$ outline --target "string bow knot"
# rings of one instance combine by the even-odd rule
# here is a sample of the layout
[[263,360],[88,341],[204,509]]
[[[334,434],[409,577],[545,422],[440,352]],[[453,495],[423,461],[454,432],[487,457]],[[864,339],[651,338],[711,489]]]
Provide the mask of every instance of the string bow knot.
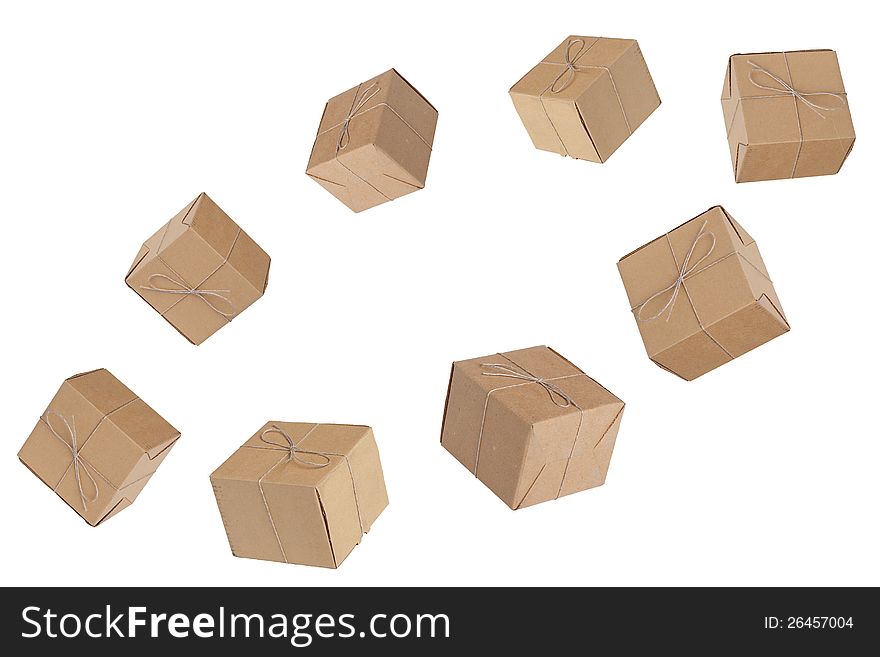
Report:
[[337,143],[336,151],[344,150],[350,144],[350,123],[361,111],[368,102],[379,93],[381,88],[375,80],[372,84],[365,88],[361,94],[359,100],[357,97],[348,114],[341,125],[341,129]]
[[[77,443],[77,436],[75,426],[75,418],[71,416],[70,421],[63,415],[53,412],[46,412],[44,421],[52,435],[65,445],[71,454],[75,480],[84,511],[88,508],[88,504],[96,501],[99,495],[99,491],[96,479],[83,465],[83,461],[80,455],[80,448]],[[50,419],[52,417],[59,418],[67,431],[69,442],[52,426]],[[89,480],[94,491],[94,495],[86,495],[84,487],[84,480]]]
[[[202,289],[190,286],[181,278],[169,276],[163,273],[155,273],[149,277],[146,285],[141,285],[139,289],[167,294],[172,294],[196,297],[200,299],[216,312],[227,319],[232,319],[235,315],[234,307],[229,297],[230,290],[222,290]],[[216,304],[216,299],[221,300],[229,310],[224,310]],[[172,287],[158,285],[153,281],[167,281]]]
[[[287,452],[287,462],[294,461],[307,467],[318,468],[323,468],[329,466],[331,462],[330,456],[321,452],[304,450],[299,449],[297,445],[287,431],[273,424],[270,428],[263,430],[260,436],[260,440],[270,446],[270,449]],[[317,462],[302,458],[301,454],[309,454],[322,458],[323,462]],[[276,434],[280,436],[284,439],[284,443],[274,441],[266,438],[267,434]]]
[[[584,40],[579,38],[569,40],[564,54],[563,69],[554,80],[549,89],[551,93],[556,94],[560,93],[572,83],[579,68],[576,63],[586,50],[586,44]],[[557,87],[564,79],[564,83],[557,88]]]
[[[748,60],[747,62],[752,68],[749,74],[749,81],[754,85],[762,89],[776,92],[782,95],[788,95],[802,102],[805,106],[823,119],[827,118],[825,113],[839,110],[843,106],[828,106],[812,101],[807,97],[822,96],[828,96],[836,98],[845,104],[845,100],[841,94],[829,92],[801,92],[781,78],[755,62]],[[754,79],[756,73],[764,74],[779,86],[761,84]]]
[[[712,254],[716,245],[716,237],[711,231],[707,231],[708,220],[705,220],[699,232],[690,247],[682,264],[677,277],[672,284],[650,296],[639,307],[636,315],[637,321],[651,321],[657,319],[666,313],[665,321],[669,321],[677,299],[684,285],[685,279],[697,270],[700,264]],[[668,299],[658,312],[648,317],[642,317],[645,308],[653,301],[668,293],[671,293]],[[692,264],[691,260],[698,244],[705,237],[710,237],[711,245],[706,253]]]
[[567,408],[571,406],[576,406],[574,400],[564,391],[550,380],[536,376],[524,371],[518,371],[504,364],[498,363],[485,363],[480,365],[485,370],[481,373],[485,376],[490,376],[512,378],[524,381],[530,383],[534,383],[545,389],[553,403],[562,408]]

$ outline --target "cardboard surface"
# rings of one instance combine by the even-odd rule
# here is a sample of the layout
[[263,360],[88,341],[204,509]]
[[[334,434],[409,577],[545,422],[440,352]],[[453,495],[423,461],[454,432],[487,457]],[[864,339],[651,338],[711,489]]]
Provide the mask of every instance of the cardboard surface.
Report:
[[425,187],[438,114],[436,109],[393,68],[333,98],[326,104],[306,170],[307,174],[356,213]]
[[618,262],[618,267],[648,355],[655,363],[687,380],[691,380],[788,331],[789,325],[755,241],[722,207],[716,206],[627,255]]
[[840,169],[855,143],[855,133],[836,53],[832,50],[807,50],[800,51],[736,54],[729,58],[722,95],[722,105],[736,182],[779,179],[836,174]]
[[565,40],[512,87],[509,92],[515,107],[536,148],[595,162],[604,162],[660,104],[659,97],[636,40],[578,36],[572,35]]
[[148,240],[138,253],[126,277],[126,284],[139,295],[192,343],[198,345],[231,321],[264,294],[268,281],[270,258],[235,222],[203,192]]
[[365,426],[279,422],[270,421],[211,474],[211,481],[232,552],[235,556],[333,568],[338,567],[356,546],[388,503],[381,463],[372,430]]
[[94,527],[131,504],[157,469],[181,434],[108,371],[100,369],[71,377],[64,382],[18,453],[19,459],[88,523]]
[[453,363],[440,443],[512,509],[518,509],[604,484],[623,412],[624,403],[552,349],[542,346]]

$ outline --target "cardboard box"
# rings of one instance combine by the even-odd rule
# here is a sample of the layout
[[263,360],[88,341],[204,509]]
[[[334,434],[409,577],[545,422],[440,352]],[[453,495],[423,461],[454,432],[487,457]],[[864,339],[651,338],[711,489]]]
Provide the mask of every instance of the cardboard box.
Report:
[[134,393],[104,368],[70,377],[64,382],[18,453],[20,460],[90,525],[96,526],[131,505],[175,444],[181,434]]
[[324,109],[306,171],[308,175],[355,212],[359,212],[418,190],[425,186],[438,114],[436,109],[409,83],[396,70],[392,69],[329,100]]
[[855,133],[836,54],[833,50],[809,50],[788,52],[737,54],[729,58],[722,97],[722,104],[736,182],[779,179],[834,174],[839,171],[854,145]]
[[623,257],[617,265],[649,357],[659,366],[687,380],[691,380],[788,331],[789,325],[755,241],[722,207],[716,206]]
[[264,294],[268,281],[270,258],[237,224],[203,192],[142,245],[125,279],[127,285],[138,294],[193,344],[199,344],[230,322]]
[[514,85],[509,92],[518,113],[536,148],[594,162],[604,162],[644,121],[660,104],[660,99],[638,44],[635,40],[580,36],[570,36]]
[[514,510],[602,485],[605,480],[624,409],[622,401],[552,349],[541,346],[453,363],[442,429],[441,444],[505,503]]
[[365,426],[279,422],[268,422],[212,474],[210,478],[232,552],[235,556],[265,560],[335,568],[349,555],[388,503],[381,463],[372,430]]

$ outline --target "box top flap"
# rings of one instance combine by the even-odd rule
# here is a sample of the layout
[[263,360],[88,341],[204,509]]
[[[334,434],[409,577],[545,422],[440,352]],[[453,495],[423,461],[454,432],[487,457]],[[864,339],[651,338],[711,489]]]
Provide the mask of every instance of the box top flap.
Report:
[[136,399],[137,395],[133,392],[106,369],[101,368],[93,371],[77,375],[66,380],[66,384],[70,386],[104,416],[108,415]]
[[140,398],[132,402],[121,407],[110,415],[109,419],[126,434],[131,441],[145,452],[151,460],[164,451],[180,437],[180,432]]
[[226,257],[232,250],[241,230],[238,224],[229,217],[206,193],[202,192],[196,199],[190,213],[183,219],[183,223],[187,225],[221,256]]
[[101,369],[69,378],[65,383],[71,387],[103,417],[114,423],[129,439],[152,459],[180,437],[180,433],[160,415],[106,369]]

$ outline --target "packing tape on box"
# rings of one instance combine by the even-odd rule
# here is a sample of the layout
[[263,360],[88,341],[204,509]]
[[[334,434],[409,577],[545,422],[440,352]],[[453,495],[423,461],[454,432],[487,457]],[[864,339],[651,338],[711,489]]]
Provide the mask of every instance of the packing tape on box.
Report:
[[[394,114],[432,151],[431,146],[411,124],[393,107],[385,102],[378,102],[368,107],[364,107],[381,91],[381,87],[376,80],[362,90],[364,83],[358,84],[349,112],[343,121],[318,132],[318,136],[334,131],[339,130],[335,151],[335,159],[344,168],[387,200],[393,200],[339,159],[339,153],[347,148],[351,140],[350,127],[353,120],[357,117],[365,114],[377,108],[384,107]],[[416,187],[410,183],[396,179],[400,182]]]
[[[102,422],[115,412],[137,400],[136,397],[118,408],[102,416],[95,428],[83,442],[79,444],[76,430],[75,417],[71,415],[69,421],[66,416],[56,412],[47,410],[41,420],[46,426],[51,434],[67,447],[71,455],[71,462],[64,471],[56,484],[52,489],[55,493],[72,467],[74,471],[74,477],[84,511],[88,509],[88,504],[96,502],[99,496],[98,482],[88,468],[92,470],[114,490],[118,492],[117,488],[96,468],[82,457],[80,453]],[[52,424],[50,420],[51,417],[60,418],[68,435],[68,439],[61,435]],[[86,494],[84,486],[87,479],[95,493],[90,496]]]
[[633,131],[612,73],[610,67],[599,65],[581,65],[576,62],[601,40],[601,36],[587,47],[585,40],[579,37],[568,40],[563,62],[544,60],[540,63],[557,66],[563,66],[563,70],[556,77],[538,96],[543,111],[566,154],[570,156],[569,152],[550,116],[544,104],[544,96],[548,93],[555,95],[560,93],[573,83],[579,70],[600,69],[606,71],[621,109],[622,115],[628,131],[631,136]]
[[[488,391],[484,405],[476,447],[476,457],[473,472],[477,477],[481,446],[489,402],[492,394],[497,391],[536,384],[544,388],[552,402],[560,408],[567,408],[572,407],[580,411],[578,423],[571,449],[562,475],[557,493],[556,500],[560,496],[583,422],[583,410],[568,393],[564,392],[554,381],[588,376],[582,372],[576,374],[547,378],[536,376],[505,355],[499,352],[500,357],[506,360],[510,364],[496,363],[481,363],[482,375],[515,379],[523,382],[495,388]],[[528,495],[528,489],[522,499]]]
[[[262,500],[271,526],[283,558],[286,563],[290,563],[287,557],[263,489],[263,481],[280,466],[287,463],[295,462],[305,467],[314,468],[323,468],[329,466],[332,462],[330,457],[341,457],[346,465],[351,479],[355,505],[361,536],[365,534],[357,494],[357,488],[354,481],[354,476],[349,459],[345,454],[301,449],[286,430],[274,424],[261,432],[260,440],[268,446],[244,445],[245,448],[285,452],[284,456],[265,473],[257,481]],[[316,424],[299,440],[300,444],[322,425]],[[270,440],[265,436],[275,434],[284,439],[284,443]],[[317,456],[324,460],[317,462],[303,458],[302,455]]]
[[[748,59],[747,63],[751,68],[748,78],[750,83],[761,89],[777,93],[745,97],[751,99],[765,99],[789,96],[793,98],[795,103],[795,114],[799,136],[799,143],[790,177],[794,179],[805,138],[802,121],[797,106],[798,101],[822,119],[827,119],[829,113],[837,111],[844,108],[846,104],[846,94],[823,91],[813,92],[805,92],[801,91],[764,67]],[[844,105],[836,106],[823,105],[808,98],[818,96],[834,97],[841,101]],[[755,79],[755,75],[765,75],[774,85],[762,84]],[[791,75],[787,54],[787,52],[782,53],[790,79]],[[728,137],[733,125],[733,120],[728,128]],[[742,103],[743,98],[739,97],[738,105]]]

